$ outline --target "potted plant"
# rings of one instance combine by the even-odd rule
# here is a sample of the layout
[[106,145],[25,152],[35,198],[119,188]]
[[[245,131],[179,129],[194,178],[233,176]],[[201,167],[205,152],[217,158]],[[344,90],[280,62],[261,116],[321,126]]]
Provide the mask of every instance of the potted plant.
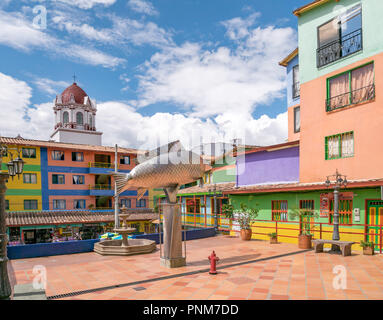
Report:
[[313,220],[319,216],[314,210],[304,209],[299,209],[295,208],[290,211],[290,220],[294,220],[298,218],[300,222],[300,233],[298,237],[298,247],[301,249],[312,249],[312,240],[313,234],[315,227],[312,220]]
[[250,240],[252,235],[252,231],[251,226],[253,222],[252,221],[258,216],[259,208],[249,208],[246,204],[242,203],[240,205],[240,209],[234,209],[234,206],[230,203],[222,206],[222,212],[225,216],[227,218],[238,223],[240,227],[241,231],[241,240]]
[[360,243],[360,245],[363,249],[363,254],[366,255],[374,255],[374,246],[375,246],[373,242],[365,241],[362,240]]
[[270,238],[270,244],[275,244],[279,243],[277,241],[277,233],[273,232],[274,233],[269,233],[268,235]]

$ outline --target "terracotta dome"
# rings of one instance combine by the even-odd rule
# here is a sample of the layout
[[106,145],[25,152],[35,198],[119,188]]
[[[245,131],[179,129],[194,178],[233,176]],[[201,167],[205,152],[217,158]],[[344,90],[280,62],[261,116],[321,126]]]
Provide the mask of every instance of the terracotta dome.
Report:
[[73,95],[76,103],[81,104],[85,103],[84,102],[84,98],[87,96],[88,96],[86,92],[75,83],[72,84],[72,85],[65,89],[62,93],[62,103],[65,104],[69,103],[71,98],[71,95]]

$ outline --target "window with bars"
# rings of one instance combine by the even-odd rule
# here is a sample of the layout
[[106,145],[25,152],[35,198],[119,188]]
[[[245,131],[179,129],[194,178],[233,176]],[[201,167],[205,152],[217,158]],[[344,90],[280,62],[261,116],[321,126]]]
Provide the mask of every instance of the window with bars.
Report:
[[[340,199],[339,202],[339,206],[338,210],[339,214],[339,224],[342,225],[351,225],[353,220],[352,214],[353,212],[353,200],[351,199]],[[330,224],[333,224],[334,218],[334,200],[333,198],[330,202],[329,221]]]
[[24,173],[23,176],[23,183],[28,184],[36,184],[37,182],[37,174],[28,173]]
[[348,71],[328,79],[327,82],[327,88],[326,111],[331,111],[337,109],[371,100],[375,98],[374,73],[374,63],[370,63],[365,65]]
[[272,200],[272,220],[275,221],[287,221],[288,219],[288,204],[287,200]]
[[354,156],[354,135],[353,131],[348,132],[331,136],[325,137],[325,159],[327,160],[343,158],[352,157]]

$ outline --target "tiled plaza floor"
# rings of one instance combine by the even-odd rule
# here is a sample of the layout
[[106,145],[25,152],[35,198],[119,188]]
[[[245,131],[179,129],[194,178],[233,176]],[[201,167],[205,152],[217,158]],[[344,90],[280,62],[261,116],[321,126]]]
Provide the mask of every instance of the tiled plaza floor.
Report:
[[[138,299],[142,300],[171,299],[202,299],[224,300],[229,299],[362,299],[383,299],[383,255],[365,256],[359,251],[353,251],[353,255],[347,257],[301,250],[295,244],[270,244],[264,241],[247,241],[225,236],[196,240],[187,242],[187,267],[170,269],[160,266],[159,250],[150,254],[126,257],[108,256],[101,256],[95,253],[88,253],[27,259],[9,261],[9,271],[12,284],[33,283],[33,266],[42,265],[47,268],[47,287],[46,292],[48,297],[85,290],[130,283],[131,285],[71,296],[62,299]],[[335,289],[333,285],[334,277],[333,268],[338,265],[343,266],[347,272],[346,289]],[[220,260],[217,275],[209,275],[206,270],[209,266],[208,256],[214,249]]]

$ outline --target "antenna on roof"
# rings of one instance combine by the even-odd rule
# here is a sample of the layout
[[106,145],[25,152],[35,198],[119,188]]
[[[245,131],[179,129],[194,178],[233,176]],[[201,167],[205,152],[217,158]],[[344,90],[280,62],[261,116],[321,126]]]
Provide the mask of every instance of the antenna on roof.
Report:
[[76,83],[76,77],[75,72],[73,76],[74,83]]

